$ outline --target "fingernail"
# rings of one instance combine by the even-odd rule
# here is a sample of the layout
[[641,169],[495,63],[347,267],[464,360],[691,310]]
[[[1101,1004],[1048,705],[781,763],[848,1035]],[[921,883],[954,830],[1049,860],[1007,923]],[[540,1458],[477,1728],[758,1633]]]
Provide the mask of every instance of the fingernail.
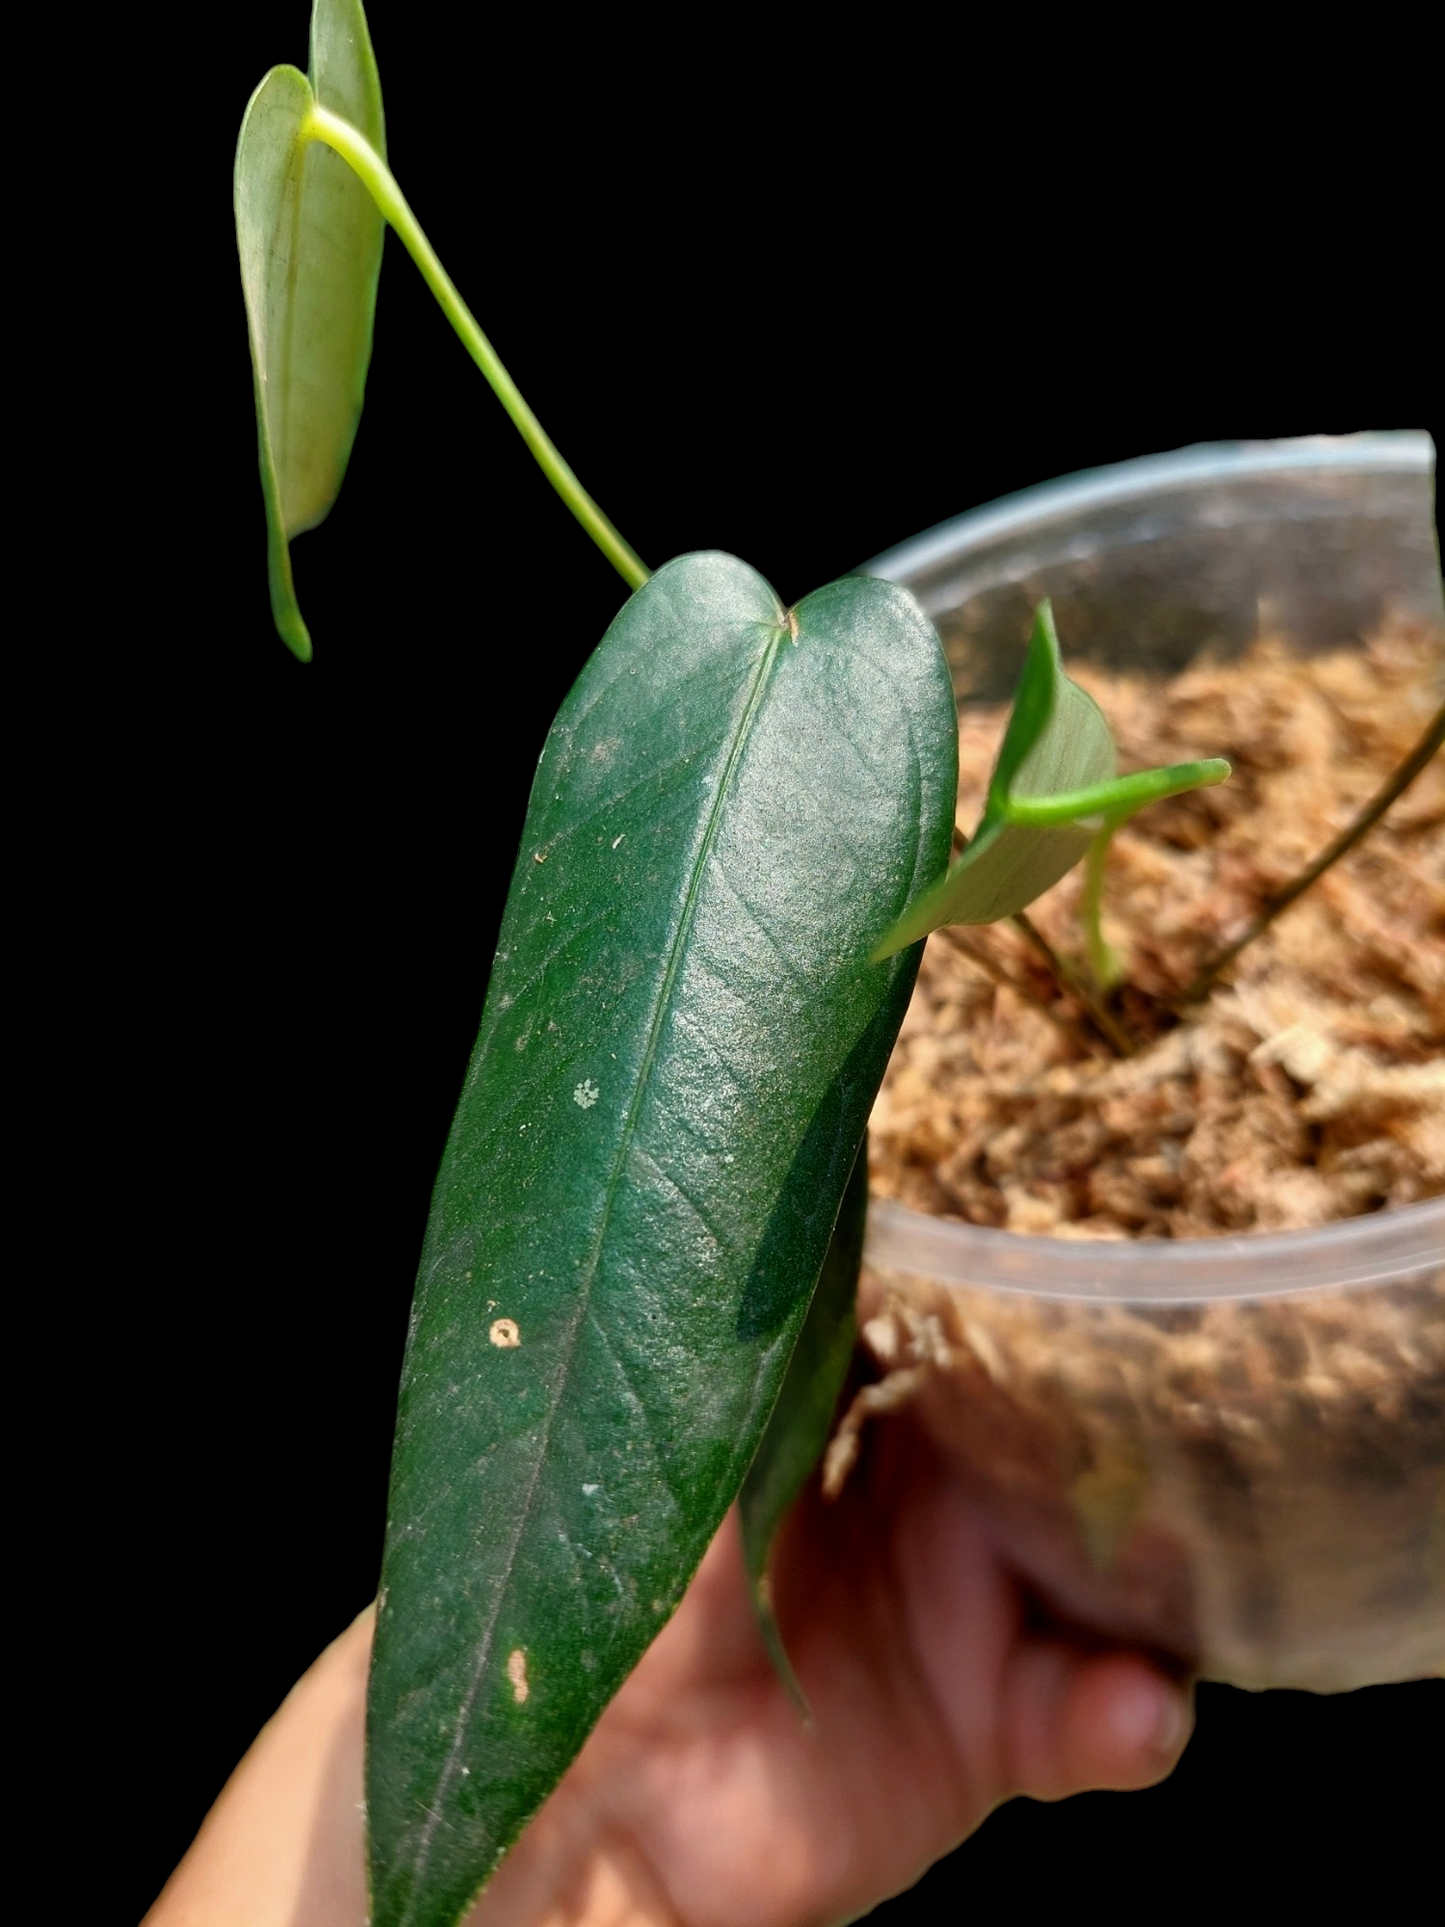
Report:
[[1176,1690],[1161,1687],[1158,1694],[1158,1703],[1151,1741],[1153,1748],[1161,1757],[1172,1758],[1182,1747],[1187,1735],[1189,1720],[1188,1710],[1182,1695]]
[[1162,1680],[1138,1678],[1116,1700],[1114,1711],[1114,1730],[1131,1750],[1149,1750],[1163,1758],[1172,1758],[1184,1743],[1188,1725],[1188,1710],[1181,1694]]

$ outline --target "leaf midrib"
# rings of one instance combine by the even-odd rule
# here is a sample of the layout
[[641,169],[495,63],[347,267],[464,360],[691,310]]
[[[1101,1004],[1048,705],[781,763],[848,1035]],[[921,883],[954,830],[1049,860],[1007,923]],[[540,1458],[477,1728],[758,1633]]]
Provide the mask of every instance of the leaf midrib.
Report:
[[[291,505],[287,498],[295,495],[291,466],[291,430],[294,347],[300,265],[302,196],[307,148],[303,148],[291,158],[289,191],[281,204],[284,209],[289,199],[289,230],[290,244],[286,266],[287,296],[280,356],[277,436],[273,459],[278,475],[278,508],[283,532],[288,542],[296,532],[291,526]],[[281,225],[279,220],[272,246],[279,240]],[[313,91],[307,81],[308,95]]]
[[702,880],[735,772],[754,725],[784,638],[789,633],[785,623],[773,625],[773,639],[764,651],[704,829],[653,1010],[640,1068],[623,1121],[593,1246],[580,1272],[582,1282],[569,1323],[562,1335],[562,1357],[528,1487],[504,1558],[502,1573],[473,1674],[459,1709],[452,1745],[436,1781],[412,1869],[412,1888],[402,1923],[412,1918],[413,1904],[440,1820],[442,1799],[455,1773],[477,1696],[490,1656],[491,1646],[533,1500],[586,1317],[617,1193],[638,1119],[642,1096],[647,1087],[700,895]]

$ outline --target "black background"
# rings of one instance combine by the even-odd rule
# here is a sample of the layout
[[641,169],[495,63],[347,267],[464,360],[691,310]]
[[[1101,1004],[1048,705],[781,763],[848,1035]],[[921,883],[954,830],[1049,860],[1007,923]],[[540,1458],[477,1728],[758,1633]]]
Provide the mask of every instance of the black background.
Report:
[[[115,559],[69,551],[54,584],[66,606],[93,609],[59,673],[50,794],[71,808],[56,976],[73,1012],[61,1242],[104,1226],[98,1323],[117,1408],[98,1466],[101,1500],[122,1534],[105,1590],[118,1654],[111,1716],[152,1762],[107,1795],[127,1835],[118,1918],[150,1900],[238,1756],[297,1674],[374,1592],[396,1373],[429,1189],[477,1020],[532,767],[551,713],[625,593],[550,493],[393,239],[388,241],[366,415],[338,507],[293,553],[317,660],[295,664],[270,628],[246,341],[228,205],[234,133],[251,86],[274,60],[304,61],[305,5],[292,0],[204,27],[183,87],[157,90],[178,136],[151,181],[166,221],[158,282],[118,270],[121,305],[144,303],[143,405],[114,425],[106,498]],[[1413,216],[1355,148],[1257,134],[1258,104],[1241,81],[1221,126],[1112,92],[1103,113],[1058,75],[1046,105],[1007,68],[893,48],[839,49],[819,73],[756,38],[649,48],[668,85],[646,83],[617,27],[450,25],[442,59],[415,9],[372,8],[394,164],[414,207],[518,381],[585,482],[648,562],[710,545],[745,555],[790,599],[958,510],[1050,476],[1201,440],[1440,424],[1431,307],[1418,294]],[[1006,1808],[917,1891],[933,1901],[1029,1901],[1029,1918],[1121,1886],[1126,1905],[1339,1898],[1358,1883],[1431,1884],[1440,1787],[1435,1740],[1445,1689],[1416,1684],[1328,1700],[1202,1689],[1198,1735],[1173,1782],[1150,1794]],[[1216,165],[1245,127],[1246,170]],[[921,1919],[916,1899],[879,1917]]]

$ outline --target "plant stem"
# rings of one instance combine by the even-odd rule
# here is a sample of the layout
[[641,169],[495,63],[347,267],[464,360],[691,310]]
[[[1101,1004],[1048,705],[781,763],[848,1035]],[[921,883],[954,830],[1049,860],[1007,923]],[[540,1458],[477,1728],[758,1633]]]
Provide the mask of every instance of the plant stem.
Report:
[[1062,988],[1079,1003],[1097,1029],[1120,1057],[1133,1055],[1133,1041],[1123,1027],[1094,995],[1090,987],[1064,958],[1055,950],[1025,911],[1020,911],[1009,920],[1045,960]]
[[584,529],[632,589],[648,580],[649,570],[591,498],[553,444],[462,299],[416,219],[388,167],[364,137],[347,122],[316,103],[303,129],[304,138],[318,140],[337,154],[353,169],[405,246],[450,323],[497,396],[549,481]]
[[[1088,986],[1054,949],[1025,911],[1019,911],[1008,920],[1044,959],[1061,990],[1075,1000],[1116,1055],[1127,1057],[1133,1053],[1133,1043],[1122,1027],[1094,997]],[[968,846],[969,839],[955,823],[952,839],[952,849],[955,856],[961,855]],[[973,954],[970,946],[960,939],[955,939],[958,947]],[[941,931],[954,936],[954,926],[940,926]]]
[[932,934],[944,939],[949,946],[974,963],[997,984],[1014,992],[1078,1044],[1082,1041],[1088,1049],[1093,1047],[1090,1039],[1081,1036],[1077,1023],[1062,1015],[1058,1009],[1036,994],[1028,984],[1015,977],[982,948],[971,943],[955,925],[937,927]]
[[1085,861],[1084,883],[1080,911],[1090,969],[1100,992],[1106,995],[1119,981],[1123,973],[1117,953],[1104,937],[1102,926],[1102,888],[1109,850],[1117,824],[1114,819],[1106,819],[1090,842]]
[[1181,1007],[1198,1002],[1207,994],[1222,971],[1328,869],[1360,841],[1416,777],[1445,742],[1445,706],[1441,707],[1415,748],[1353,821],[1307,868],[1282,889],[1269,896],[1241,935],[1207,960],[1175,1002]]

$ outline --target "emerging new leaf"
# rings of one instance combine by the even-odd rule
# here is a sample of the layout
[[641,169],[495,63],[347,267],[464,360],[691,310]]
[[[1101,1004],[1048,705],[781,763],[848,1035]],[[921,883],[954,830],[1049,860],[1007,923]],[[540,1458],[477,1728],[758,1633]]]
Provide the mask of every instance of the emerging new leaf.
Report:
[[1050,602],[1039,605],[1010,719],[994,770],[982,819],[968,848],[946,876],[914,903],[878,946],[877,956],[888,956],[943,924],[983,924],[1009,916],[1028,905],[1067,873],[1086,853],[1094,828],[1073,822],[1044,828],[1009,821],[1006,809],[1010,795],[1045,796],[1084,789],[1108,781],[1115,773],[1115,749],[1108,725],[1096,702],[1064,673]]
[[370,351],[384,224],[366,189],[339,157],[307,136],[307,121],[316,101],[354,124],[380,153],[385,149],[379,78],[360,0],[316,0],[312,18],[309,78],[290,65],[272,68],[253,95],[242,123],[235,160],[234,193],[237,237],[253,364],[272,609],[278,632],[301,661],[310,659],[313,646],[294,594],[288,541],[323,520],[339,490],[360,417]]
[[1148,802],[1225,780],[1231,771],[1227,760],[1214,758],[1115,776],[1115,747],[1106,721],[1096,702],[1064,673],[1050,602],[1038,606],[1025,663],[977,832],[959,861],[905,913],[878,946],[873,955],[882,959],[944,924],[985,924],[1016,914],[1060,880],[1086,853],[1100,831],[1110,832]]

